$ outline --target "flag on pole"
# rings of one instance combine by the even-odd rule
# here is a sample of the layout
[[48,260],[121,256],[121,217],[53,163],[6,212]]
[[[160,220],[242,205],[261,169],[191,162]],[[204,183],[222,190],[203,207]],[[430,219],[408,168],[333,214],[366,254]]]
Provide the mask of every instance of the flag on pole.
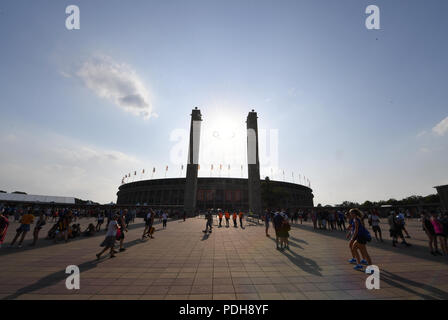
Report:
[[146,173],[145,172],[144,168],[142,171],[142,174]]

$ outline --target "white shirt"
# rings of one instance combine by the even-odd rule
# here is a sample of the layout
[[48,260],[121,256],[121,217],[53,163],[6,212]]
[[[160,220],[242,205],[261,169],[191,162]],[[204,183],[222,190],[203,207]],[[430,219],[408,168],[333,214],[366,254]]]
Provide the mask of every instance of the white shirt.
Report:
[[372,226],[379,226],[379,217],[376,215],[372,215],[371,220],[372,222]]
[[109,223],[108,227],[108,231],[107,232],[106,237],[112,236],[116,236],[117,232],[117,221],[113,220]]
[[162,216],[163,220],[167,220],[168,217],[166,213],[163,213]]

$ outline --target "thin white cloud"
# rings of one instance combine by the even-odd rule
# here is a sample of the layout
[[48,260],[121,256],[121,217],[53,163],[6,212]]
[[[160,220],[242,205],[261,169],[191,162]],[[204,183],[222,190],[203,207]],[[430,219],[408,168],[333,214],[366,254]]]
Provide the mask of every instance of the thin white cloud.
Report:
[[428,133],[426,132],[428,131],[424,130],[422,131],[417,134],[417,138],[419,138],[424,136]]
[[448,116],[441,121],[434,127],[432,129],[433,133],[434,133],[437,135],[442,136],[446,133],[448,132]]
[[85,200],[91,200],[103,203],[116,202],[116,194],[122,178],[128,171],[144,167],[140,159],[115,150],[111,150],[91,145],[66,137],[55,134],[34,134],[24,132],[14,134],[15,138],[12,140],[6,136],[0,137],[0,148],[8,151],[8,157],[0,157],[0,189],[10,192],[17,191],[22,191],[32,194],[75,197]]
[[154,115],[149,92],[135,71],[129,65],[122,63],[118,63],[111,58],[103,55],[97,55],[85,61],[75,75],[80,78],[87,87],[100,97],[108,99],[124,110],[138,116],[148,119]]

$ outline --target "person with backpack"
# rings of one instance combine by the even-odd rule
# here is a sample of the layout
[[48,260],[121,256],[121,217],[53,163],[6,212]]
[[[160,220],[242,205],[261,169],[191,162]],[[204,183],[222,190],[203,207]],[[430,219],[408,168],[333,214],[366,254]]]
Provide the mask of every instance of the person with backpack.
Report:
[[[353,240],[352,250],[355,257],[357,263],[354,267],[355,270],[363,271],[363,265],[371,265],[372,263],[370,256],[367,251],[366,243],[371,241],[371,237],[369,232],[363,225],[361,220],[363,216],[362,212],[358,209],[352,209],[348,212],[353,220],[352,229],[352,235],[351,240]],[[359,252],[361,252],[363,259],[360,259]]]

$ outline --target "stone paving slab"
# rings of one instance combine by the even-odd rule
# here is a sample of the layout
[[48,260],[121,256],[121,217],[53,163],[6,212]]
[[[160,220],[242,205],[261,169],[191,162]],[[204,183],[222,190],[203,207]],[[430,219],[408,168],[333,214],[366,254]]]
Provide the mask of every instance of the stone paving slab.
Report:
[[[205,220],[201,218],[192,218],[185,221],[169,221],[167,230],[156,224],[155,239],[140,241],[143,225],[141,218],[129,227],[125,242],[126,251],[118,254],[113,260],[106,256],[97,262],[95,255],[101,249],[99,245],[104,239],[104,230],[91,238],[83,237],[55,245],[52,241],[41,239],[36,247],[29,247],[32,235],[28,233],[23,248],[7,248],[19,224],[11,223],[4,246],[0,250],[0,299],[75,299],[90,300],[105,299],[160,300],[164,299],[187,300],[212,300],[258,299],[281,300],[332,299],[341,300],[376,299],[448,299],[448,257],[435,257],[429,254],[426,237],[418,221],[410,221],[407,227],[412,237],[409,241],[413,246],[392,248],[387,226],[382,225],[385,242],[380,244],[374,240],[367,245],[373,261],[381,270],[381,290],[367,290],[365,286],[366,274],[355,270],[346,262],[350,256],[344,232],[313,230],[311,223],[293,225],[290,235],[290,250],[281,251],[275,250],[275,238],[265,236],[263,225],[246,221],[246,228],[218,228],[216,222],[212,234],[204,235]],[[69,265],[78,265],[81,271],[81,290],[68,290],[65,286],[65,268]],[[80,223],[84,229],[93,219],[81,219]],[[48,223],[41,232],[41,238],[45,236],[52,223]]]

